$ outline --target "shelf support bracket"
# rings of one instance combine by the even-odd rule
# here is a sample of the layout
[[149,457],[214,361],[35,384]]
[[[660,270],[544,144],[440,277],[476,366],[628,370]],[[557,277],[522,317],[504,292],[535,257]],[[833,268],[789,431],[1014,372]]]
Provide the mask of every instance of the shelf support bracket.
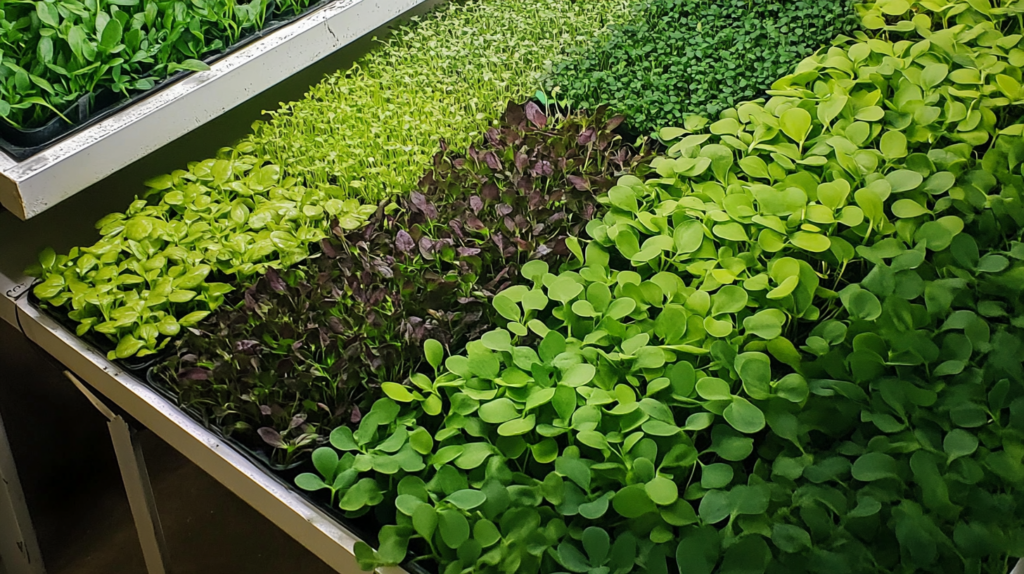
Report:
[[32,522],[16,468],[14,458],[2,420],[0,420],[0,556],[3,562],[0,570],[6,574],[45,574],[45,570]]
[[93,394],[82,382],[69,371],[63,373],[108,421],[108,427],[142,550],[148,574],[167,574],[171,571],[168,566],[165,541],[157,507],[144,457],[142,446],[136,431],[121,416],[116,414]]

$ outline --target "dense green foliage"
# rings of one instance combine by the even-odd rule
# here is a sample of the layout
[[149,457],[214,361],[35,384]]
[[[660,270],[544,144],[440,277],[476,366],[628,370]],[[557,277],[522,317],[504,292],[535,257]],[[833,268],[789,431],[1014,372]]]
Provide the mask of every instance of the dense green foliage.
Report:
[[[384,201],[365,227],[321,242],[322,252],[307,264],[279,273],[273,269],[246,291],[241,301],[185,334],[176,357],[161,371],[186,406],[197,408],[229,434],[255,440],[255,430],[286,432],[297,415],[325,438],[335,426],[360,417],[359,407],[368,409],[383,382],[403,379],[420,368],[422,343],[430,337],[458,350],[491,328],[490,297],[507,286],[523,264],[530,260],[559,261],[568,257],[565,239],[579,234],[595,212],[594,196],[606,192],[619,176],[644,160],[612,132],[623,118],[605,118],[603,110],[588,116],[550,119],[532,102],[525,108],[511,103],[501,124],[488,130],[483,140],[463,154],[448,149],[438,154],[417,191],[390,204]],[[282,457],[292,452],[272,433],[269,440]]]
[[[535,103],[508,107],[502,120],[492,121],[481,98],[479,119],[444,123],[434,104],[464,113],[465,84],[496,94],[486,70],[516,68],[498,56],[478,69],[452,71],[423,110],[384,105],[339,111],[352,151],[324,124],[326,101],[299,103],[259,129],[258,142],[295,170],[288,179],[248,156],[252,145],[154,182],[164,201],[106,221],[110,261],[44,256],[40,297],[101,313],[111,292],[131,309],[162,308],[165,285],[122,292],[117,285],[159,281],[171,236],[211,259],[166,274],[267,273],[206,321],[190,327],[175,357],[160,372],[184,403],[229,433],[271,446],[279,463],[311,450],[312,464],[294,482],[352,517],[371,516],[381,528],[378,549],[357,543],[356,557],[364,568],[401,563],[411,554],[433,562],[439,574],[568,572],[594,574],[1005,574],[1024,547],[1024,126],[1015,107],[1024,101],[1019,6],[978,0],[872,0],[857,6],[864,28],[801,61],[769,86],[768,97],[724,109],[713,121],[678,110],[669,128],[648,117],[665,150],[653,160],[613,134],[623,117],[604,118],[605,108],[552,123]],[[375,77],[420,90],[419,75],[388,75],[407,63],[499,46],[503,32],[455,31],[450,53],[423,35],[530,7],[471,2],[446,8],[446,18],[416,24],[362,69],[318,87],[340,99],[382,96],[383,80],[360,92],[354,79],[381,65]],[[753,39],[781,19],[813,19],[815,33],[849,23],[800,2],[779,6],[751,2],[729,6],[762,16],[755,22],[694,2],[694,17],[731,20]],[[268,236],[246,235],[263,202],[283,196],[296,203],[276,207]],[[375,211],[340,198],[412,189],[416,192],[382,200]],[[283,125],[308,127],[309,160]],[[431,145],[450,129],[474,132],[472,141],[443,138],[430,166]],[[667,42],[718,28],[699,18]],[[278,248],[249,261],[244,247],[267,240]],[[232,194],[269,188],[255,194],[238,219]],[[174,208],[192,227],[160,222],[161,210]],[[204,302],[221,303],[221,287],[207,284]],[[684,91],[667,82],[651,90],[669,98]],[[742,90],[734,78],[722,76],[709,86]],[[229,231],[246,237],[237,245],[213,241]],[[352,214],[346,225],[331,225],[336,208]],[[607,35],[605,48],[626,37],[622,27]],[[684,3],[650,2],[641,6],[682,9]],[[555,17],[534,6],[533,23]],[[77,280],[101,264],[115,270]],[[587,8],[555,4],[576,18]],[[608,81],[627,81],[633,64]]]
[[223,148],[217,158],[190,163],[188,168],[149,180],[151,199],[136,199],[125,213],[110,214],[96,224],[102,238],[92,246],[72,249],[66,257],[46,249],[29,273],[42,279],[33,292],[46,305],[64,310],[78,325],[78,336],[94,331],[117,347],[108,354],[111,359],[151,355],[160,350],[185,327],[193,326],[222,304],[225,295],[234,289],[222,280],[259,273],[271,266],[292,265],[308,256],[307,244],[325,237],[331,219],[347,230],[360,227],[374,208],[361,206],[354,200],[342,200],[337,189],[326,186],[308,189],[281,175],[281,169],[252,155],[253,144],[242,144],[235,148]]
[[[35,127],[49,120],[83,96],[109,89],[127,96],[134,92],[152,88],[154,83],[180,70],[203,70],[208,68],[200,60],[237,42],[242,36],[260,30],[268,17],[271,4],[264,0],[241,3],[234,0],[174,1],[138,0],[41,0],[30,2],[4,2],[0,7],[0,117],[15,127]],[[277,2],[278,13],[288,14],[297,13],[310,4],[309,0]]]
[[614,110],[626,114],[631,128],[647,132],[669,125],[680,125],[686,116],[696,114],[713,116],[736,103],[760,96],[773,81],[790,71],[792,66],[836,37],[854,31],[857,20],[850,0],[643,0],[635,5],[632,16],[625,23],[614,25],[598,45],[577,48],[555,65],[552,76],[546,79],[548,91],[557,91],[558,98],[584,108],[608,103]]
[[[502,318],[493,330],[446,359],[438,344],[423,345],[436,376],[412,375],[405,385],[392,384],[355,431],[341,427],[313,457],[317,471],[296,479],[303,489],[329,489],[344,511],[396,507],[394,522],[382,529],[378,551],[361,544],[356,551],[364,567],[400,562],[410,550],[431,555],[445,572],[668,572],[672,559],[680,574],[922,572],[1002,574],[1024,550],[1023,489],[1024,332],[1019,310],[1024,268],[1021,129],[1005,111],[1019,96],[1019,69],[1005,64],[1020,39],[1015,20],[971,4],[914,4],[917,17],[911,26],[890,21],[888,35],[914,37],[913,43],[851,38],[775,84],[774,98],[723,112],[717,123],[691,117],[683,128],[659,131],[671,147],[648,178],[625,176],[601,198],[609,210],[586,226],[591,239],[566,242],[575,257],[557,270],[539,261],[521,268],[522,283],[499,293],[491,303]],[[864,22],[874,29],[912,9],[908,3],[889,1],[865,6]]]
[[473,0],[452,2],[402,28],[349,71],[333,75],[312,89],[304,100],[284,105],[269,122],[259,124],[251,140],[270,161],[286,167],[286,173],[308,184],[327,183],[339,186],[348,197],[375,201],[413,189],[443,140],[454,149],[468,149],[502,114],[506,101],[521,101],[534,92],[545,65],[564,48],[586,44],[600,30],[624,13],[627,0],[541,0],[499,1]]

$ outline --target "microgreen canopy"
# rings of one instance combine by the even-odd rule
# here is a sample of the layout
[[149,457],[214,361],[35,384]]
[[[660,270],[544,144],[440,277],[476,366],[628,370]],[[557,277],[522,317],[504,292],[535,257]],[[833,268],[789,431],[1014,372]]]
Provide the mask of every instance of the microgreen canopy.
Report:
[[[491,301],[502,321],[445,362],[437,377],[412,377],[407,385],[385,385],[386,404],[401,403],[406,430],[433,432],[426,469],[399,476],[396,521],[382,530],[379,551],[362,545],[356,553],[365,567],[399,562],[412,545],[438,560],[441,571],[667,572],[672,559],[681,574],[721,572],[1005,572],[1009,557],[1022,554],[1020,431],[1014,413],[1024,394],[1019,305],[1024,213],[1019,210],[1023,145],[1002,86],[990,86],[973,121],[971,96],[952,86],[972,57],[947,54],[928,41],[893,43],[862,37],[808,61],[774,86],[772,100],[725,111],[714,124],[697,117],[659,133],[671,146],[649,178],[625,176],[600,199],[608,211],[586,225],[591,240],[566,241],[575,258],[556,270],[538,263],[522,266],[521,281]],[[977,3],[937,7],[947,18],[891,26],[930,37],[953,34],[957,46],[984,48],[1002,39]],[[891,15],[906,11],[900,4],[868,6]],[[979,61],[1004,71],[996,55]],[[443,364],[433,344],[431,365]],[[951,71],[933,68],[941,58]]]
[[250,433],[263,424],[283,431],[293,416],[302,413],[308,422],[328,431],[366,408],[383,381],[403,380],[420,368],[422,343],[430,337],[458,350],[490,328],[489,299],[506,286],[521,266],[532,260],[558,262],[570,255],[565,238],[579,234],[595,211],[594,195],[606,192],[624,171],[646,172],[645,155],[622,142],[614,132],[622,117],[606,117],[604,111],[566,118],[546,116],[536,104],[510,104],[502,122],[487,131],[483,140],[463,154],[448,150],[438,154],[418,190],[392,204],[384,202],[365,227],[355,231],[335,230],[335,238],[321,242],[321,253],[307,265],[283,272],[271,271],[245,292],[241,303],[218,314],[185,337],[165,373],[186,404],[197,406],[232,434]]
[[[151,89],[156,82],[180,70],[204,70],[209,68],[201,60],[209,55],[228,48],[243,36],[257,31],[263,27],[274,4],[265,0],[238,3],[227,0],[208,0],[185,2],[159,2],[155,0],[43,0],[32,2],[5,2],[0,9],[0,119],[15,127],[34,128],[55,117],[83,96],[95,97],[99,92],[108,90],[126,96],[137,91]],[[310,4],[310,0],[276,1],[280,14],[289,15],[299,12]]]

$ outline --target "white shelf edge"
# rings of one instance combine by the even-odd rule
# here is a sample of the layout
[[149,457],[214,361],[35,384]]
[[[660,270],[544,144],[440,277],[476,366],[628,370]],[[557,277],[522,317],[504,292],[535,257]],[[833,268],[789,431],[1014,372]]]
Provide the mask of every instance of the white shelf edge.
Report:
[[273,32],[213,64],[210,70],[192,74],[40,153],[19,163],[0,152],[0,203],[22,220],[31,218],[126,166],[195,129],[417,6],[427,0],[337,0]]

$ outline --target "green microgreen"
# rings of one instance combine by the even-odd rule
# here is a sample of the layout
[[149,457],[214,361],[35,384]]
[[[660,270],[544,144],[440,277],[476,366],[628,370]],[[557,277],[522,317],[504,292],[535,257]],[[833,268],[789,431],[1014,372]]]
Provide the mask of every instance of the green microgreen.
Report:
[[597,45],[574,48],[554,66],[551,76],[544,80],[549,91],[557,91],[559,98],[585,108],[608,103],[614,110],[626,114],[631,128],[646,133],[670,125],[680,125],[686,116],[697,114],[711,117],[739,102],[758,97],[772,82],[789,71],[793,65],[842,34],[849,34],[858,27],[851,0],[643,0],[634,4],[630,18],[614,25]]
[[[0,7],[0,114],[0,119],[15,128],[34,128],[58,116],[84,96],[92,102],[105,91],[114,92],[124,97],[153,88],[155,83],[180,70],[199,71],[209,69],[202,59],[230,47],[246,35],[259,31],[271,15],[271,3],[266,0],[239,2],[235,0],[200,0],[168,2],[153,0],[42,0],[5,2]],[[296,14],[310,4],[311,0],[277,2],[277,15],[286,16]]]
[[499,119],[507,101],[521,101],[533,93],[546,66],[565,47],[587,44],[593,35],[625,12],[625,0],[526,0],[503,2],[476,1],[451,2],[403,27],[350,70],[333,75],[314,87],[305,99],[285,105],[269,121],[260,123],[251,139],[269,160],[287,167],[287,173],[308,184],[327,183],[339,186],[348,197],[374,201],[413,189],[443,139],[453,149],[466,149]]

